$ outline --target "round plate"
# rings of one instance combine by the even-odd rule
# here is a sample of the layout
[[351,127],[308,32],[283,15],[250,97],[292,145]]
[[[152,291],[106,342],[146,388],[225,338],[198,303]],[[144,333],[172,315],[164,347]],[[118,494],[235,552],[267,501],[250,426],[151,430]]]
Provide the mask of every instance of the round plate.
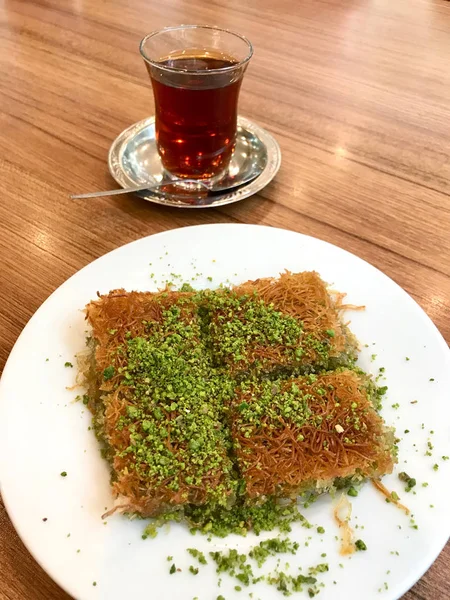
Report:
[[[101,515],[112,506],[108,467],[100,455],[98,444],[90,428],[90,416],[82,403],[72,401],[80,391],[69,388],[75,383],[75,369],[63,365],[84,348],[86,326],[82,309],[99,292],[120,288],[144,290],[154,289],[174,272],[189,281],[194,277],[198,287],[277,274],[284,270],[316,270],[336,289],[348,292],[348,303],[367,306],[365,311],[348,313],[352,329],[362,342],[361,367],[375,374],[384,366],[388,389],[382,413],[388,425],[395,425],[400,439],[398,468],[383,481],[412,510],[414,522],[367,483],[353,501],[352,527],[367,546],[367,552],[358,552],[350,558],[339,556],[338,529],[332,517],[333,500],[325,495],[304,512],[310,522],[325,529],[323,535],[296,525],[290,535],[302,545],[297,554],[286,558],[294,572],[301,566],[304,573],[317,563],[328,563],[329,571],[318,576],[325,585],[319,596],[322,600],[397,599],[425,572],[446,542],[450,529],[448,502],[450,487],[450,462],[441,458],[449,454],[450,424],[450,354],[446,343],[428,317],[400,287],[371,265],[335,246],[290,231],[251,225],[220,224],[178,229],[141,239],[103,256],[78,272],[49,297],[28,323],[10,354],[0,385],[0,464],[1,490],[9,514],[24,543],[46,571],[77,600],[151,598],[162,600],[211,600],[221,594],[228,600],[244,598],[250,592],[260,599],[282,598],[279,591],[263,582],[237,593],[234,588],[237,582],[224,575],[220,589],[211,559],[195,578],[187,568],[196,561],[185,552],[191,546],[206,552],[233,547],[243,551],[275,533],[207,540],[203,535],[192,536],[185,525],[175,524],[161,530],[155,539],[141,540],[144,522],[116,515],[103,524]],[[414,492],[406,493],[398,475],[402,470],[418,480]],[[170,576],[168,554],[182,571]],[[430,440],[432,456],[426,456]]]
[[[136,192],[140,197],[153,203],[180,208],[203,208],[216,207],[237,202],[258,192],[274,178],[279,169],[281,161],[281,153],[278,143],[270,133],[248,119],[239,115],[236,147],[228,169],[218,185],[239,185],[239,181],[244,181],[256,172],[262,171],[256,178],[229,192],[217,193],[206,198],[190,197],[186,195],[182,197],[142,192]],[[156,147],[155,132],[155,117],[150,117],[129,127],[118,136],[110,148],[108,162],[110,173],[121,187],[140,186],[147,183],[154,185],[160,182],[163,177],[163,167]]]

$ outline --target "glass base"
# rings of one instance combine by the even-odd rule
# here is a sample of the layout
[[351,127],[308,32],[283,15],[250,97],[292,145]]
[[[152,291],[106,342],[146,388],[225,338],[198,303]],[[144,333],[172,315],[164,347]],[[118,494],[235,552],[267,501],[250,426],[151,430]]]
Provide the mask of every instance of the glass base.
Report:
[[226,175],[228,171],[228,166],[221,170],[218,174],[211,177],[185,177],[187,178],[178,177],[165,169],[163,169],[163,181],[167,181],[167,184],[178,189],[183,192],[187,192],[192,193],[204,191],[206,189],[213,189]]

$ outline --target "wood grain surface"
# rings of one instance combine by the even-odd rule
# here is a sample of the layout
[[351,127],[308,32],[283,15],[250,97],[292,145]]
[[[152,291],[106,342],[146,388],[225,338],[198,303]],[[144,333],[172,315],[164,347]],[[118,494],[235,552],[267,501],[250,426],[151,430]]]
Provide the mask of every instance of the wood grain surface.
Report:
[[[0,15],[0,371],[24,324],[49,294],[76,271],[100,255],[127,242],[159,231],[194,224],[217,222],[259,223],[288,228],[327,240],[361,256],[391,276],[415,298],[450,342],[450,2],[441,0],[136,0],[1,0]],[[125,127],[153,113],[152,95],[138,49],[139,40],[152,29],[185,22],[216,24],[242,32],[252,40],[256,52],[246,75],[241,96],[240,113],[253,119],[276,135],[282,149],[283,163],[277,178],[259,194],[241,203],[216,210],[194,211],[161,208],[131,196],[75,202],[67,194],[115,187],[105,163],[110,143]],[[38,566],[16,535],[0,501],[0,599],[60,600],[68,598]],[[403,600],[447,600],[450,596],[450,549],[448,545],[433,566]]]

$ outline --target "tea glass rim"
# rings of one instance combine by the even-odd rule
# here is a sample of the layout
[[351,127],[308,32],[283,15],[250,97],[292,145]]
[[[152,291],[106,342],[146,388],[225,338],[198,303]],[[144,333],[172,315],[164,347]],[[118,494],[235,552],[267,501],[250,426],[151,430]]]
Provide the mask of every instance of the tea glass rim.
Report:
[[[242,35],[229,29],[208,25],[179,25],[166,27],[151,32],[142,39],[139,47],[141,55],[145,62],[163,71],[181,73],[194,73],[202,76],[233,71],[239,69],[251,60],[253,53],[253,47],[249,39]],[[206,29],[218,31],[230,34],[240,39],[247,44],[248,52],[246,56],[240,61],[232,65],[213,69],[204,70],[180,68],[172,66],[164,65],[156,60],[149,59],[144,50],[145,43],[151,38],[162,33],[179,30],[184,30],[186,29]]]

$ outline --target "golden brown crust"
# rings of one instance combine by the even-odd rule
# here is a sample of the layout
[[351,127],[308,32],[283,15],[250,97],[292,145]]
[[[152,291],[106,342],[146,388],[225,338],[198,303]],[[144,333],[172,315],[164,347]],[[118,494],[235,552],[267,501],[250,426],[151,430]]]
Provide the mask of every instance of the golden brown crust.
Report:
[[[308,389],[318,401],[311,403],[311,411],[326,412],[332,417],[319,429],[287,426],[269,433],[255,430],[250,438],[242,437],[232,422],[231,433],[237,443],[237,465],[247,482],[247,493],[250,498],[271,494],[292,494],[314,481],[324,481],[353,474],[357,468],[363,475],[374,476],[393,470],[390,449],[382,448],[384,441],[383,422],[363,394],[361,381],[353,372],[321,376],[318,386],[333,382],[337,390],[327,396],[328,405],[324,408],[323,398],[314,393],[315,385]],[[164,480],[155,485],[137,473],[130,461],[130,455],[122,452],[130,445],[130,430],[118,426],[130,403],[129,392],[119,372],[128,359],[116,351],[130,338],[145,337],[148,323],[162,324],[164,311],[175,305],[180,309],[179,319],[187,325],[198,321],[199,298],[194,299],[195,292],[180,292],[167,289],[157,292],[128,292],[118,288],[90,303],[86,306],[86,317],[92,328],[92,336],[95,341],[95,359],[87,376],[91,400],[89,406],[97,417],[101,436],[112,450],[113,489],[124,510],[147,516],[187,503],[200,505],[207,501],[206,488],[213,489],[225,481],[219,468],[208,474],[200,486],[184,485],[177,491],[168,488]],[[315,272],[293,273],[286,272],[277,279],[271,278],[249,281],[234,288],[231,293],[238,296],[257,297],[277,310],[302,322],[304,333],[322,342],[326,331],[332,332],[327,341],[331,357],[355,352],[356,342],[341,320],[343,294],[329,294],[326,285]],[[356,435],[358,441],[350,448],[335,429],[355,398],[361,407],[365,425],[365,432],[345,431],[347,435]],[[257,346],[249,344],[247,356],[250,362],[264,360],[269,369],[296,364],[287,364],[283,348],[276,345]],[[313,347],[302,356],[301,364],[313,363],[317,358]],[[230,373],[235,373],[241,367],[232,357],[224,359]],[[110,365],[114,365],[114,375],[105,381],[103,373]],[[342,404],[338,412],[331,406],[338,395]],[[176,454],[179,448],[168,437],[169,450]],[[220,323],[218,308],[211,317]],[[297,441],[300,434],[304,436],[306,443]],[[242,402],[244,398],[238,395],[235,402]],[[301,379],[297,385],[305,385]],[[324,449],[324,440],[329,448]]]
[[273,303],[274,308],[301,321],[304,327],[305,332],[314,335],[317,339],[321,339],[325,331],[330,330],[334,332],[331,345],[330,356],[337,356],[348,349],[349,337],[348,329],[341,320],[341,312],[347,308],[343,303],[346,294],[330,291],[325,283],[316,271],[307,271],[299,273],[293,273],[286,271],[277,278],[264,278],[246,282],[234,288],[236,294],[256,294],[267,304]]
[[[274,423],[264,416],[257,426],[243,423],[238,407],[243,401],[251,407],[253,402],[257,403],[252,390],[237,395],[232,420],[233,437],[238,442],[236,452],[240,470],[246,482],[246,491],[250,498],[265,495],[289,495],[298,493],[306,485],[316,482],[330,482],[336,478],[344,478],[358,473],[363,478],[374,478],[393,471],[392,444],[387,444],[384,422],[375,410],[368,396],[364,380],[354,370],[323,374],[312,384],[307,377],[285,381],[279,393],[290,389],[294,383],[302,394],[310,396],[308,406],[313,415],[322,417],[320,425],[308,423],[302,426],[295,425],[288,419]],[[243,435],[242,431],[248,432],[251,427],[250,437]]]

